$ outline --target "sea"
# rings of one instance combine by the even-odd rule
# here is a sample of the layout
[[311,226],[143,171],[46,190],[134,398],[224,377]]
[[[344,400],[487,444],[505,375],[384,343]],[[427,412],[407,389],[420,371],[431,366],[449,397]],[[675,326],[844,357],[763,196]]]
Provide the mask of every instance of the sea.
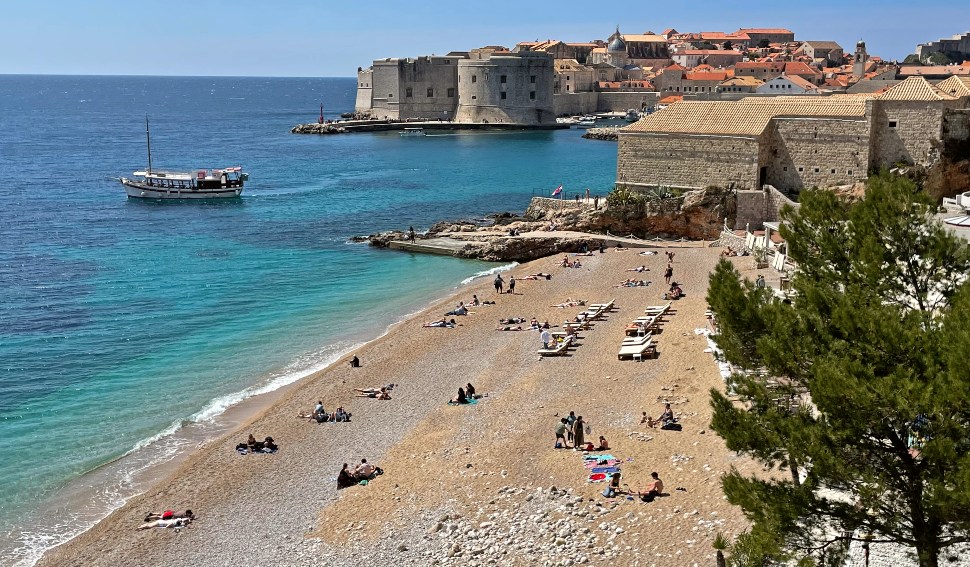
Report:
[[[586,189],[604,196],[615,180],[616,145],[580,138],[582,131],[440,133],[419,138],[380,133],[323,136],[290,134],[294,124],[316,121],[322,103],[327,120],[353,110],[356,83],[354,78],[274,78],[0,75],[0,495],[0,565],[30,566],[48,549],[87,529],[160,476],[179,457],[234,426],[275,391],[342,358],[411,314],[506,265],[376,249],[350,238],[391,229],[423,231],[439,220],[480,219],[493,212],[522,212],[532,196],[547,196],[561,183],[567,198]],[[116,178],[146,167],[146,118],[150,121],[153,168],[174,170],[241,166],[252,175],[241,198],[216,202],[159,202],[128,199]]]

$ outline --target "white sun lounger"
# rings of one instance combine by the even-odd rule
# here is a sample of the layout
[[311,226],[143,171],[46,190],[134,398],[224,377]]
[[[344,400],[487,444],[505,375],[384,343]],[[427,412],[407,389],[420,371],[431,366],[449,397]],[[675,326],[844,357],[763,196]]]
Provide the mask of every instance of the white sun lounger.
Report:
[[653,356],[656,352],[655,346],[652,340],[647,340],[646,342],[640,345],[628,345],[622,346],[618,352],[618,359],[631,358],[631,359],[645,356]]
[[538,349],[537,354],[543,357],[548,356],[559,356],[564,354],[572,343],[572,339],[567,339],[557,344],[554,348],[547,349],[543,348]]
[[670,308],[672,306],[672,302],[669,302],[663,305],[648,306],[644,311],[645,315],[662,315],[666,313]]
[[625,338],[621,344],[621,346],[638,346],[646,343],[650,341],[652,336],[649,332],[648,334],[634,336]]

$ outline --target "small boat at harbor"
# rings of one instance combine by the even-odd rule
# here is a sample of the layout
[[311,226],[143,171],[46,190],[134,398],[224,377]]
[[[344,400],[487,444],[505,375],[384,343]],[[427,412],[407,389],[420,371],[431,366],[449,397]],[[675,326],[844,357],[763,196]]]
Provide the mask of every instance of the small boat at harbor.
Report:
[[152,164],[149,127],[146,117],[146,136],[148,148],[148,166],[146,170],[133,172],[132,177],[123,177],[119,179],[129,198],[164,199],[198,199],[235,198],[241,195],[244,184],[248,179],[248,174],[243,172],[241,167],[229,167],[218,169],[202,169],[190,171],[166,171],[153,169]]
[[584,117],[584,118],[575,123],[575,127],[581,129],[586,129],[595,127],[595,118]]
[[417,127],[413,127],[409,128],[405,128],[400,132],[400,136],[405,137],[410,137],[425,136],[426,134],[423,128]]

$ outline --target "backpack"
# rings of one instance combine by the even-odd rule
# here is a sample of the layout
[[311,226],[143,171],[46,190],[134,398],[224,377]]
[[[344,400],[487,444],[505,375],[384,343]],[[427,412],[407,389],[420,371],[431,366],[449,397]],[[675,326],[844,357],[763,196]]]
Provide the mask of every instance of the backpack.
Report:
[[173,518],[175,513],[174,510],[165,510],[162,514],[162,519],[167,520],[167,519],[171,519]]
[[662,425],[661,430],[682,431],[682,425],[678,423],[673,422],[669,422]]

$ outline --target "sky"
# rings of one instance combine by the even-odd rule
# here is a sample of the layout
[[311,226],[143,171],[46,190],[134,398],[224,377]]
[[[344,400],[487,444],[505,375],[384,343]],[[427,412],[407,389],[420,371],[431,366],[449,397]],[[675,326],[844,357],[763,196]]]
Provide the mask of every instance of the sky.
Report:
[[440,54],[489,45],[514,46],[516,42],[552,39],[574,42],[606,39],[619,24],[622,33],[661,32],[670,26],[680,31],[733,31],[741,27],[780,27],[794,30],[797,40],[836,40],[850,53],[859,39],[865,40],[870,54],[901,61],[917,44],[970,31],[970,3],[947,0],[863,0],[831,3],[727,1],[707,0],[624,3],[609,2],[594,10],[589,0],[464,2],[372,0],[365,2],[342,2],[331,0],[84,0],[0,0],[0,74],[157,75],[329,77],[350,77],[375,59]]

